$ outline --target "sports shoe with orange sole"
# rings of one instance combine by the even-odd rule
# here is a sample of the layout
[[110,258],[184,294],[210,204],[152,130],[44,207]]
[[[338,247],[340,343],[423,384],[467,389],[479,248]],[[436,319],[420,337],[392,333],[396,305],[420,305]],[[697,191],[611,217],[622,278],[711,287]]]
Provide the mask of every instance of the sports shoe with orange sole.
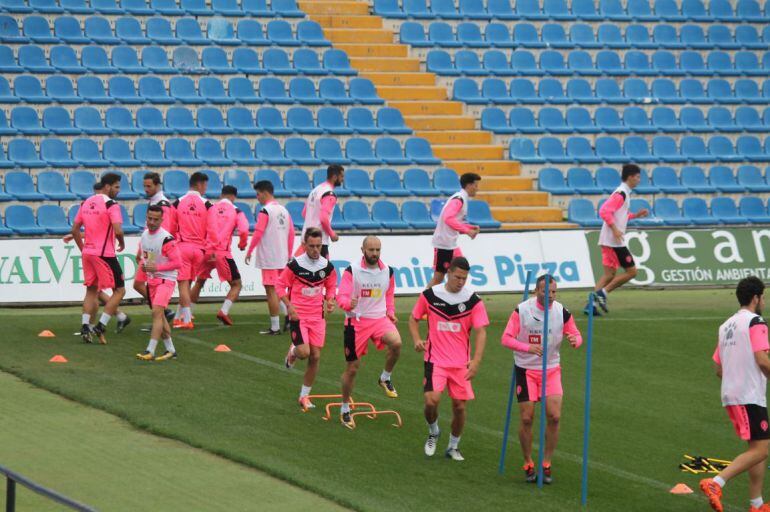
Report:
[[183,323],[184,322],[180,319],[174,319],[172,323],[172,327],[175,328],[179,328]]
[[220,310],[217,314],[216,317],[217,319],[227,326],[232,326],[233,324],[232,320],[231,319],[228,314],[226,314]]
[[699,485],[700,489],[709,500],[710,505],[715,512],[723,512],[723,507],[721,502],[722,490],[720,486],[711,478],[701,479]]
[[758,508],[751,506],[749,512],[770,512],[770,504],[766,503],[764,504]]
[[177,328],[183,330],[193,330],[194,326],[193,322],[185,323],[184,322],[179,324],[179,325],[174,328]]
[[304,397],[300,397],[298,401],[300,406],[302,410],[302,412],[307,412],[311,409],[315,409],[315,405],[313,404],[308,396],[302,396]]

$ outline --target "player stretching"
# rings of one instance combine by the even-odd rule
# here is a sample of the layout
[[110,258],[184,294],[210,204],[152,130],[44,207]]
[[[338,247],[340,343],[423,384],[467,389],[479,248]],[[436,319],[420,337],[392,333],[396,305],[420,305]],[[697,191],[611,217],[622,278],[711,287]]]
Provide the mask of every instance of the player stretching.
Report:
[[341,309],[347,311],[344,332],[344,348],[347,367],[342,376],[342,396],[341,421],[344,426],[350,429],[355,428],[355,423],[350,414],[350,399],[356,375],[360,366],[360,360],[367,352],[368,340],[372,340],[379,351],[387,345],[388,353],[384,368],[378,380],[378,385],[382,387],[388,397],[396,398],[398,395],[391,381],[391,373],[399,358],[402,342],[396,324],[394,295],[395,285],[392,268],[386,265],[380,260],[381,242],[376,236],[368,236],[363,240],[362,249],[363,257],[360,263],[351,265],[344,271],[338,292],[337,301]]
[[287,368],[292,368],[297,359],[309,359],[299,398],[299,404],[304,412],[315,407],[308,397],[318,370],[321,352],[325,342],[326,323],[324,315],[333,312],[337,277],[333,265],[320,254],[322,245],[322,232],[316,228],[309,228],[303,235],[306,252],[292,260],[282,272],[276,289],[278,296],[286,305],[290,320],[291,344],[284,362]]
[[[159,205],[163,211],[163,219],[161,227],[171,235],[174,236],[177,231],[176,211],[163,193],[160,174],[154,172],[147,172],[143,178],[143,186],[146,197],[149,201],[149,205]],[[134,279],[134,289],[138,293],[150,304],[146,286],[146,276],[141,267],[138,267]],[[174,314],[171,309],[166,309],[164,314],[168,320],[172,319]]]
[[[120,207],[114,199],[120,191],[121,182],[119,174],[107,173],[100,179],[103,186],[101,192],[85,200],[80,206],[71,231],[74,240],[82,254],[82,261],[85,277],[86,292],[83,305],[81,336],[85,343],[92,343],[92,333],[96,335],[100,343],[106,344],[105,332],[107,325],[112,316],[116,314],[119,305],[125,293],[123,273],[116,256],[115,238],[118,242],[117,251],[121,252],[124,248],[122,225],[123,219]],[[107,300],[99,322],[91,329],[89,325],[91,320],[91,313],[97,311],[99,291],[108,288],[113,290],[112,296]],[[81,233],[81,226],[85,229],[85,242]]]
[[767,378],[770,374],[768,327],[761,315],[764,304],[764,285],[759,278],[753,276],[741,280],[736,287],[736,295],[741,308],[719,327],[719,342],[713,356],[717,374],[721,379],[721,400],[734,427],[737,435],[748,443],[748,450],[736,457],[731,464],[715,477],[701,480],[700,488],[709,499],[711,507],[716,511],[722,512],[723,508],[721,502],[722,490],[728,481],[747,471],[749,482],[750,512],[770,512],[770,505],[763,503],[762,492],[770,434],[766,404],[766,394]]
[[[139,247],[141,266],[147,277],[146,285],[152,312],[152,325],[149,343],[146,350],[135,357],[141,360],[150,361],[154,360],[160,361],[178,357],[171,338],[171,330],[165,315],[165,311],[176,286],[177,269],[181,266],[181,257],[173,236],[162,226],[165,213],[163,208],[159,203],[148,207],[146,219],[146,228],[142,234]],[[154,355],[158,340],[162,338],[166,350],[163,355],[156,357]]]
[[430,288],[443,282],[446,273],[451,261],[456,257],[463,256],[458,244],[459,234],[466,234],[473,240],[481,229],[477,226],[473,226],[465,222],[470,198],[475,196],[478,190],[481,176],[474,173],[465,173],[460,177],[461,190],[450,197],[447,201],[442,210],[433,235],[432,242],[434,249],[434,274],[428,286]]
[[[440,433],[438,422],[438,408],[443,390],[447,388],[452,401],[453,416],[449,443],[445,456],[459,462],[465,460],[458,448],[466,419],[466,402],[474,398],[471,381],[476,375],[480,366],[486,342],[486,327],[489,323],[485,307],[478,295],[464,287],[471,267],[465,257],[456,257],[449,263],[447,281],[424,290],[418,300],[409,319],[409,328],[416,350],[424,353],[424,391],[425,403],[424,414],[429,427],[429,433],[424,449],[426,456],[433,456]],[[419,331],[419,321],[427,315],[428,339],[423,341]],[[475,349],[474,356],[470,360],[470,332],[473,327]]]
[[[329,242],[336,242],[339,238],[332,228],[331,221],[337,198],[334,192],[334,188],[342,185],[344,181],[344,168],[339,165],[330,165],[327,169],[327,180],[313,189],[306,200],[303,210],[304,225],[302,234],[304,240],[304,234],[311,228],[319,228],[322,232],[323,238],[322,242],[321,257],[329,258]],[[297,251],[296,255],[301,254],[305,249],[301,245]]]
[[180,318],[175,319],[173,324],[174,328],[193,329],[192,314],[191,282],[195,279],[204,265],[207,229],[208,210],[212,204],[203,197],[207,189],[208,177],[205,173],[196,172],[191,175],[189,180],[190,190],[173,204],[177,212],[178,232],[176,236],[182,261],[182,265],[178,271],[179,299],[180,308],[179,312]]
[[198,282],[209,278],[211,269],[216,269],[220,282],[227,282],[230,288],[222,305],[216,316],[224,325],[234,325],[228,314],[233,302],[237,300],[242,287],[240,274],[236,264],[232,257],[231,246],[233,232],[237,229],[239,240],[238,248],[244,251],[248,238],[248,221],[243,212],[233,204],[237,196],[237,190],[234,186],[226,185],[221,190],[221,199],[208,210],[206,258],[202,271],[198,274]]
[[295,232],[291,217],[286,209],[275,200],[273,184],[267,180],[257,182],[254,186],[259,203],[263,205],[258,215],[254,232],[245,259],[245,264],[250,265],[252,252],[256,249],[255,266],[261,269],[262,283],[265,288],[270,319],[270,327],[259,334],[276,335],[281,334],[279,312],[284,304],[279,300],[275,287],[282,271],[290,259],[293,251]]
[[[595,314],[602,315],[596,304],[605,312],[609,312],[607,304],[607,295],[635,277],[637,272],[634,260],[626,245],[625,236],[627,222],[632,219],[645,217],[649,213],[646,209],[642,209],[635,213],[629,211],[631,191],[641,182],[641,170],[636,164],[625,164],[622,169],[622,182],[600,209],[598,214],[604,222],[602,226],[599,238],[599,244],[601,248],[604,273],[597,283],[595,289],[595,305],[587,304],[584,310],[585,315],[589,313],[589,307],[594,307]],[[625,272],[616,276],[617,270],[622,266]]]
[[[537,475],[532,457],[532,426],[536,403],[542,400],[542,358],[543,320],[545,300],[545,274],[536,280],[536,297],[520,303],[511,315],[501,340],[503,345],[516,351],[515,371],[520,415],[519,437],[525,464],[526,482],[536,483]],[[563,393],[561,380],[560,351],[562,341],[565,335],[573,348],[578,348],[582,343],[582,337],[570,312],[563,305],[556,301],[557,285],[551,277],[549,295],[549,323],[546,395],[546,408],[547,420],[543,467],[543,481],[547,484],[552,483],[551,460],[557,445]]]

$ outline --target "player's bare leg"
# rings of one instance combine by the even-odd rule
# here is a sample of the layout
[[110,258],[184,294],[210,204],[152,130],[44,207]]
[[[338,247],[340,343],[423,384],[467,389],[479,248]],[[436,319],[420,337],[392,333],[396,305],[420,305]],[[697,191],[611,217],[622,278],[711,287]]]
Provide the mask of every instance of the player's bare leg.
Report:
[[453,417],[451,427],[451,434],[448,447],[446,451],[446,457],[456,461],[463,461],[464,459],[458,448],[460,438],[463,432],[466,419],[466,400],[452,399],[452,403]]
[[85,343],[92,343],[91,329],[90,326],[91,319],[95,318],[98,311],[98,299],[99,291],[97,286],[88,286],[86,289],[86,293],[83,301],[81,337]]
[[428,288],[430,288],[434,286],[443,282],[445,278],[445,273],[437,271],[434,270],[434,273],[427,287]]
[[393,398],[397,398],[398,394],[392,382],[391,374],[400,357],[402,342],[399,331],[392,331],[385,334],[382,339],[387,348],[387,353],[383,371],[378,380],[378,384],[385,392],[386,396]]
[[[766,461],[764,460],[754,465],[748,470],[749,482],[749,497],[753,499],[762,496],[762,492],[765,472],[766,472]],[[764,453],[767,453],[766,448]]]
[[[125,294],[125,290],[124,286],[119,288],[114,288],[112,294],[104,305],[103,312],[99,321],[95,326],[92,331],[97,337],[101,344],[106,344],[106,339],[104,335],[108,323],[112,316],[115,316],[118,310],[119,305]],[[94,295],[96,300],[98,297],[98,290]]]
[[269,315],[271,324],[269,329],[260,332],[260,334],[271,335],[277,335],[281,333],[280,318],[280,305],[281,303],[275,290],[275,285],[264,285]]
[[231,306],[238,298],[242,287],[242,283],[240,279],[229,281],[230,289],[227,294],[222,306],[220,310],[217,314],[217,319],[221,321],[225,325],[231,326],[233,323],[229,316],[229,311]]
[[544,453],[544,460],[541,462],[544,467],[544,482],[549,485],[552,481],[552,476],[551,465],[552,457],[558,443],[560,418],[562,403],[562,396],[550,396],[546,398],[546,439]]
[[428,391],[423,394],[425,399],[424,406],[424,415],[429,427],[429,434],[424,447],[424,451],[427,456],[433,456],[435,453],[437,441],[440,435],[440,431],[438,425],[438,409],[441,398],[441,392]]
[[200,293],[202,289],[205,285],[207,279],[202,278],[198,278],[192,286],[190,292],[190,301],[195,304],[197,304],[200,297]]
[[134,281],[133,287],[135,291],[141,295],[146,301],[150,301],[149,300],[146,283],[141,281]]
[[321,347],[314,346],[310,346],[307,368],[304,375],[303,382],[304,386],[312,387],[317,375],[320,363]]
[[352,391],[355,383],[355,379],[360,366],[360,360],[353,361],[348,361],[346,368],[342,375],[341,381],[342,393],[341,422],[346,428],[353,429],[355,428],[355,423],[350,416],[350,406]]
[[527,482],[532,483],[536,481],[536,475],[534,463],[532,457],[532,443],[533,439],[532,430],[535,408],[535,402],[520,402],[519,407],[520,415],[519,438],[524,464],[525,478]]
[[193,329],[191,306],[192,308],[190,281],[178,281],[180,314],[181,316],[179,323],[175,322],[175,327],[186,329]]
[[608,293],[618,288],[636,277],[637,273],[636,266],[627,268],[623,273],[616,274],[609,284],[604,287],[605,291]]
[[584,309],[584,314],[589,314],[591,307],[594,311],[594,314],[598,315],[602,314],[597,305],[604,311],[608,313],[606,294],[604,290],[615,278],[617,273],[617,268],[604,265],[603,268],[604,271],[602,276],[598,280],[594,289],[595,295],[595,299],[594,304],[587,303]]
[[[748,445],[748,450],[735,458],[732,463],[713,479],[709,478],[701,480],[699,485],[701,490],[709,499],[711,507],[715,510],[722,510],[721,498],[722,494],[722,485],[716,481],[720,480],[725,483],[744,472],[749,472],[749,479],[750,497],[756,497],[761,496],[761,492],[766,461],[768,456],[768,446],[770,440],[749,440]],[[755,466],[763,466],[756,469]]]

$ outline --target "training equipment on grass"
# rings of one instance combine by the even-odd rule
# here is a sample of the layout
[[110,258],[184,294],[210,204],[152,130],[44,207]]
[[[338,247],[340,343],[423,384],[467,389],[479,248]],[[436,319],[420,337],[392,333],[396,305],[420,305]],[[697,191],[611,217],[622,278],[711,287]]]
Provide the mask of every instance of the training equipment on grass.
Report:
[[[515,379],[516,375],[515,368],[515,351],[514,353],[514,360],[511,375],[511,381],[508,398],[501,451],[498,470],[498,474],[503,474],[505,469],[505,461],[508,441],[508,437],[515,386]],[[529,289],[533,273],[531,270],[527,272],[523,297],[523,301],[527,300],[529,296]]]
[[231,350],[227,345],[223,344],[218,344],[214,349],[215,352],[231,352]]
[[[589,443],[590,421],[591,372],[592,366],[592,348],[593,332],[594,314],[595,308],[591,308],[588,317],[586,348],[586,377],[584,407],[584,427],[583,450],[581,487],[581,505],[586,507],[588,494],[588,463]],[[589,304],[593,304],[596,295],[592,292],[589,295]]]
[[696,474],[702,474],[707,473],[718,474],[728,466],[732,461],[700,456],[693,456],[686,454],[683,456],[686,462],[679,464],[680,471]]
[[49,362],[56,363],[66,363],[69,361],[62,355],[54,355],[50,360],[49,358]]
[[55,337],[55,335],[52,331],[48,330],[42,330],[38,335],[38,337],[50,338]]
[[[361,416],[365,416],[370,419],[375,419],[381,415],[391,415],[395,416],[396,423],[391,424],[396,428],[400,428],[403,424],[400,414],[396,411],[390,410],[377,410],[373,404],[366,402],[355,402],[351,395],[349,405],[352,411],[358,408],[365,408],[369,410],[351,412],[351,417]],[[342,401],[337,402],[330,402],[325,407],[325,413],[322,419],[328,422],[332,417],[331,409],[334,407],[342,407]],[[316,399],[329,400],[342,399],[342,395],[338,394],[326,395],[307,395],[310,400]]]
[[693,491],[690,487],[683,483],[677,483],[670,491],[671,494],[691,494],[694,492]]
[[543,333],[542,340],[542,378],[540,406],[539,441],[538,469],[537,482],[538,488],[542,488],[544,481],[544,469],[543,465],[546,436],[546,429],[547,373],[549,332],[550,290],[551,276],[546,273],[544,283],[544,290],[545,294],[544,299]]

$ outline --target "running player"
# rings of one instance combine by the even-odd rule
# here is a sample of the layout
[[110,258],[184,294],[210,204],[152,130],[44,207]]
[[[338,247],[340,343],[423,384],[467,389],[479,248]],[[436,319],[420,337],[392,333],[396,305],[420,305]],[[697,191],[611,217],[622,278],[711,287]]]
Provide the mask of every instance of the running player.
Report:
[[[163,193],[160,174],[154,172],[147,172],[143,178],[143,186],[146,197],[149,201],[149,205],[160,205],[163,211],[163,219],[161,227],[165,230],[172,236],[176,235],[177,229],[176,211],[170,202]],[[141,267],[138,267],[134,279],[134,290],[138,293],[150,304],[146,286],[146,276]],[[165,315],[168,320],[173,318],[174,312],[170,309],[166,309]]]
[[[116,314],[119,305],[125,293],[123,273],[116,256],[115,238],[118,242],[117,251],[121,252],[125,248],[122,226],[123,219],[120,207],[114,199],[119,194],[121,183],[120,175],[113,173],[107,173],[100,179],[103,186],[101,192],[85,200],[80,206],[71,231],[74,240],[82,254],[82,261],[85,278],[86,293],[83,305],[81,336],[84,342],[92,343],[92,333],[96,335],[100,343],[106,344],[105,331],[110,318]],[[98,310],[98,299],[99,291],[108,288],[114,291],[107,301],[99,322],[91,329],[89,325],[92,313]],[[81,234],[81,227],[85,228],[85,235]]]
[[180,317],[174,320],[174,328],[193,329],[192,313],[191,283],[200,272],[204,262],[206,245],[208,210],[212,204],[203,198],[208,186],[208,176],[201,172],[196,172],[191,175],[189,180],[190,190],[174,203],[177,216],[178,229],[177,238],[182,261],[182,265],[178,271]]
[[232,326],[233,322],[229,315],[229,311],[233,303],[239,296],[242,286],[240,273],[235,262],[232,257],[231,246],[233,232],[237,229],[239,240],[238,248],[243,251],[247,244],[249,229],[248,221],[244,213],[234,205],[237,195],[237,188],[227,184],[221,190],[221,199],[208,210],[206,258],[202,271],[198,274],[198,282],[210,278],[210,271],[215,268],[220,282],[227,282],[230,287],[223,304],[217,314],[217,318],[225,325]]
[[259,203],[263,205],[258,215],[254,232],[245,259],[246,265],[250,264],[252,254],[256,248],[255,266],[261,269],[262,283],[265,288],[270,319],[270,328],[259,332],[264,335],[276,335],[281,334],[279,314],[283,306],[285,316],[285,306],[279,299],[275,289],[281,272],[291,258],[293,251],[295,232],[291,217],[286,209],[275,200],[273,184],[267,180],[261,180],[254,185]]
[[[503,345],[516,351],[515,370],[520,416],[519,438],[524,459],[524,469],[527,482],[534,483],[537,477],[532,456],[532,426],[536,402],[541,402],[542,382],[542,362],[543,317],[545,309],[545,275],[541,275],[536,282],[536,296],[519,304],[511,315],[501,340]],[[561,344],[565,334],[572,348],[578,348],[582,343],[582,337],[570,312],[560,303],[556,301],[557,287],[555,280],[551,277],[549,289],[549,322],[546,393],[545,403],[547,419],[543,466],[543,481],[547,484],[552,484],[551,460],[557,445],[563,393],[562,389],[560,359]]]
[[766,399],[767,378],[770,374],[768,327],[761,315],[764,305],[764,285],[759,278],[753,276],[742,279],[737,285],[736,294],[741,309],[720,326],[718,345],[713,355],[717,376],[721,378],[721,399],[738,437],[748,442],[748,450],[736,457],[717,477],[700,480],[700,488],[709,499],[711,507],[718,512],[724,510],[721,502],[722,490],[728,481],[744,472],[748,473],[749,484],[750,512],[770,512],[770,505],[763,502],[762,490],[768,455],[768,445],[770,437]]
[[395,314],[395,285],[393,269],[380,261],[381,241],[375,236],[366,236],[361,247],[363,257],[360,263],[349,266],[343,273],[337,297],[338,304],[346,313],[344,333],[344,348],[347,367],[342,376],[342,393],[341,422],[346,428],[355,429],[355,423],[350,414],[350,399],[356,375],[360,366],[360,358],[366,354],[369,340],[373,341],[378,351],[387,346],[388,352],[384,368],[378,380],[378,385],[384,389],[386,396],[395,399],[398,395],[391,381],[391,373],[400,356],[402,341],[398,330],[395,325],[397,321]]
[[276,289],[278,296],[286,305],[290,320],[291,344],[285,360],[285,366],[291,369],[297,359],[309,359],[298,402],[304,413],[314,407],[308,396],[315,379],[319,366],[321,351],[325,343],[326,323],[325,316],[333,311],[337,278],[333,265],[320,254],[323,235],[320,229],[310,227],[303,235],[306,252],[292,260],[282,272]]
[[[327,169],[327,180],[313,189],[306,200],[302,214],[304,219],[303,238],[306,231],[311,228],[320,228],[323,235],[321,256],[328,259],[330,242],[336,242],[339,238],[332,228],[331,221],[337,198],[334,192],[334,188],[342,185],[344,181],[344,168],[339,165],[330,165]],[[298,249],[296,255],[300,255],[305,250],[302,245]]]
[[[449,263],[447,281],[424,290],[418,300],[409,319],[409,329],[417,352],[424,352],[424,393],[425,403],[424,414],[429,427],[429,433],[424,449],[426,456],[434,456],[440,432],[438,422],[438,408],[443,390],[447,388],[452,401],[453,416],[449,443],[445,456],[459,462],[465,460],[458,448],[466,419],[466,402],[475,398],[471,382],[478,372],[482,359],[486,342],[486,326],[490,324],[485,307],[478,295],[464,287],[470,270],[470,265],[465,257],[456,257]],[[428,335],[425,341],[419,331],[419,321],[427,315]],[[473,328],[475,351],[471,360],[470,332]]]
[[[622,182],[600,209],[599,214],[603,221],[599,239],[599,244],[601,248],[604,273],[597,283],[595,289],[595,305],[587,304],[584,313],[589,314],[589,307],[594,307],[594,314],[602,315],[596,304],[605,312],[609,312],[607,304],[607,295],[635,277],[637,272],[634,260],[630,252],[626,246],[625,237],[627,222],[632,219],[645,217],[649,213],[647,209],[641,209],[636,214],[629,211],[631,191],[641,182],[641,169],[635,164],[625,164],[622,169]],[[623,274],[617,275],[617,269],[622,266],[624,270]]]
[[[136,356],[140,360],[150,361],[154,360],[161,361],[177,357],[176,351],[171,338],[171,330],[165,315],[165,310],[174,291],[176,283],[177,270],[181,265],[181,257],[173,236],[163,226],[164,208],[159,204],[155,204],[148,207],[146,218],[146,228],[141,236],[139,247],[140,261],[140,266],[148,278],[146,283],[152,314],[152,325],[149,343],[146,350]],[[166,349],[163,355],[155,357],[155,351],[159,339],[163,340]]]
[[481,176],[474,173],[465,173],[460,177],[461,190],[450,197],[443,207],[433,235],[432,242],[434,249],[434,274],[428,286],[430,288],[443,282],[446,273],[451,261],[456,257],[463,256],[457,242],[460,234],[466,234],[473,240],[480,231],[479,227],[465,223],[470,198],[475,196],[478,190]]

